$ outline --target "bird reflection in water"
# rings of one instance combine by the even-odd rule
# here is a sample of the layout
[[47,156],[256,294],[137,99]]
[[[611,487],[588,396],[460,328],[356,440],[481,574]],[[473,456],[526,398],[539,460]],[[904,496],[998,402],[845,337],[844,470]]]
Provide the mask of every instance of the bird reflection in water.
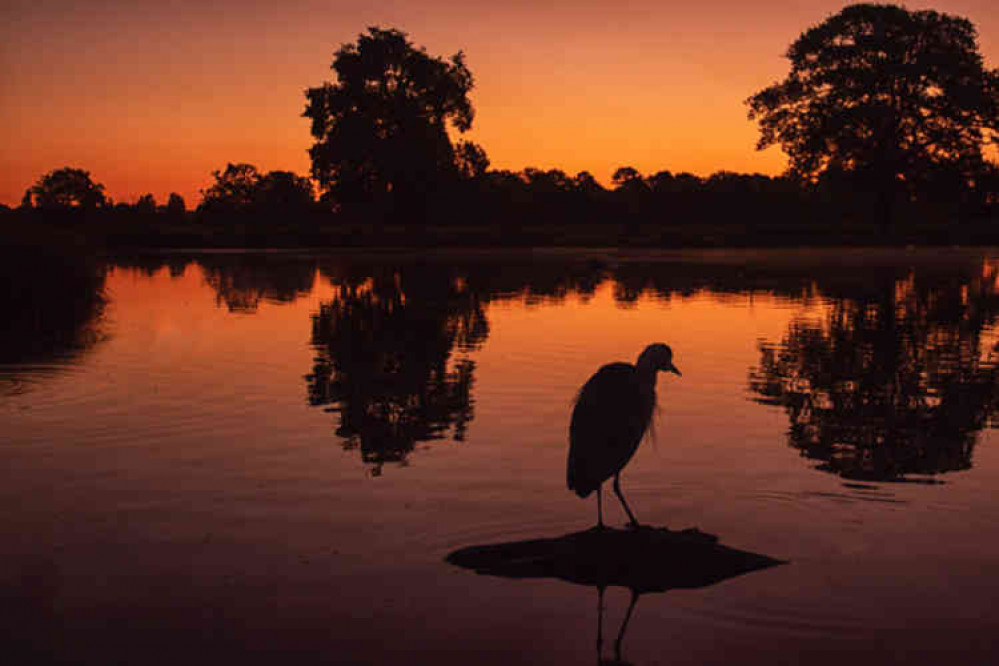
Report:
[[[445,560],[451,564],[483,574],[514,579],[551,578],[596,588],[598,593],[597,652],[600,663],[622,663],[621,651],[626,630],[639,597],[647,593],[663,593],[672,589],[694,589],[708,587],[726,579],[785,563],[764,555],[738,550],[719,544],[716,536],[693,529],[674,531],[663,528],[642,527],[638,529],[591,529],[558,537],[468,547],[452,552]],[[612,585],[630,590],[631,599],[614,644],[614,661],[602,660],[604,593]]]
[[583,499],[596,490],[598,514],[597,529],[603,529],[601,490],[602,483],[613,476],[613,489],[628,516],[631,528],[640,526],[620,490],[620,472],[631,459],[649,428],[656,401],[655,387],[657,371],[681,373],[672,363],[672,352],[669,346],[654,342],[642,352],[634,365],[620,362],[604,365],[587,381],[579,392],[570,422],[570,445],[567,469],[567,486]]

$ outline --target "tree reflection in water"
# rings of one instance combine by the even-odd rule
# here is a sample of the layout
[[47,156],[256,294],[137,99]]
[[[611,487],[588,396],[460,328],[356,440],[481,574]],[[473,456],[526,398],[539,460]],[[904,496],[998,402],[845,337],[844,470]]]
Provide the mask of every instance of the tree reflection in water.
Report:
[[468,287],[467,282],[448,269],[437,265],[367,271],[365,276],[349,273],[331,278],[340,285],[337,297],[321,305],[312,322],[312,343],[317,353],[312,373],[306,376],[310,405],[327,405],[340,416],[336,434],[344,439],[345,448],[358,450],[374,475],[380,474],[385,463],[403,462],[418,442],[451,437],[460,442],[473,415],[472,393],[474,362],[465,356],[452,359],[454,349],[465,352],[480,346],[489,332],[480,297]]
[[822,462],[816,468],[855,480],[935,482],[929,475],[970,468],[977,432],[990,424],[997,397],[996,347],[989,336],[999,308],[995,271],[987,267],[981,274],[959,278],[951,276],[923,279],[913,271],[905,277],[889,276],[867,283],[851,295],[834,294],[830,309],[821,321],[795,319],[781,343],[761,342],[759,365],[750,371],[749,385],[759,403],[784,406],[790,420],[789,443],[805,457]]
[[404,464],[418,443],[449,437],[461,442],[474,415],[473,385],[475,365],[467,353],[480,347],[490,332],[484,304],[496,300],[523,299],[526,306],[563,301],[570,293],[587,300],[604,278],[600,262],[559,261],[535,262],[531,256],[497,258],[485,254],[476,260],[419,260],[410,255],[385,260],[361,255],[326,260],[319,268],[320,275],[338,288],[335,299],[322,303],[312,319],[312,344],[317,354],[312,371],[306,377],[309,404],[339,414],[338,434],[347,450],[358,450],[374,476],[381,473],[386,462]]
[[293,255],[248,253],[228,254],[222,253],[202,255],[197,260],[203,270],[206,283],[215,291],[218,305],[224,304],[229,311],[247,314],[256,312],[261,301],[286,303],[310,292],[314,282],[317,262],[313,259]]
[[31,372],[29,364],[45,365],[71,360],[87,350],[106,336],[102,321],[106,302],[105,285],[107,265],[83,253],[57,248],[11,246],[0,249],[0,309],[5,320],[0,328],[0,364],[12,364],[10,375],[17,393],[22,371]]

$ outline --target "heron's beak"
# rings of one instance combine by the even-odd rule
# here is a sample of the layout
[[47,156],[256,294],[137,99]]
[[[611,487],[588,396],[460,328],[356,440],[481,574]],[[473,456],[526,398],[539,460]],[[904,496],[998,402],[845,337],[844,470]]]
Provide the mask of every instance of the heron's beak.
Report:
[[674,365],[670,364],[670,366],[666,368],[666,371],[675,373],[679,376],[682,376],[682,373]]

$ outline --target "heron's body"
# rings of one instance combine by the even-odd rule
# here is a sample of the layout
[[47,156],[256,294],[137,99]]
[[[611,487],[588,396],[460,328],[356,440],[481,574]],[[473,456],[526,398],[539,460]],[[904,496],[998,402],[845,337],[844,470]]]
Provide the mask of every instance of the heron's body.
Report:
[[609,478],[620,471],[634,455],[650,423],[655,403],[654,373],[642,377],[633,365],[625,363],[612,363],[602,367],[583,386],[574,409],[570,425],[570,447],[567,475],[568,487],[584,499]]
[[634,526],[638,524],[619,490],[619,474],[635,453],[650,424],[656,403],[655,384],[657,371],[666,370],[681,374],[672,364],[672,352],[666,345],[652,344],[643,351],[635,365],[624,363],[612,363],[601,367],[582,387],[572,414],[569,432],[570,446],[567,470],[568,487],[581,497],[586,497],[594,491],[598,491],[598,524],[602,526],[602,511],[600,501],[601,483],[614,476],[614,489]]

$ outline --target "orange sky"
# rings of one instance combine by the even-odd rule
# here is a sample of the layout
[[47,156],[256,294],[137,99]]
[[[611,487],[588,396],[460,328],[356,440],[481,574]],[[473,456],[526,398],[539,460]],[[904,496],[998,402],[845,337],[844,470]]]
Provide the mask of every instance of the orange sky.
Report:
[[[156,4],[122,0],[3,0],[0,19],[0,202],[15,206],[26,188],[45,172],[66,165],[88,169],[116,200],[132,201],[147,190],[163,203],[169,191],[179,191],[193,207],[200,199],[198,192],[227,161],[255,163],[261,170],[283,169],[308,174],[309,123],[301,117],[304,90],[331,78],[332,51],[370,25],[401,28],[433,55],[448,55],[463,48],[477,84],[471,96],[478,112],[470,137],[485,147],[495,168],[560,168],[572,174],[585,168],[606,182],[616,166],[630,165],[649,173],[662,169],[708,174],[719,169],[776,174],[785,164],[779,149],[756,153],[757,127],[747,119],[743,99],[787,73],[782,53],[799,32],[849,4],[841,1],[737,0],[680,4],[664,0],[610,3],[587,0],[479,4],[446,0],[348,2],[337,0],[240,1],[164,0]],[[999,15],[993,0],[941,0],[909,3],[909,9],[931,8],[970,18],[979,29],[981,51],[990,67],[999,66]]]

